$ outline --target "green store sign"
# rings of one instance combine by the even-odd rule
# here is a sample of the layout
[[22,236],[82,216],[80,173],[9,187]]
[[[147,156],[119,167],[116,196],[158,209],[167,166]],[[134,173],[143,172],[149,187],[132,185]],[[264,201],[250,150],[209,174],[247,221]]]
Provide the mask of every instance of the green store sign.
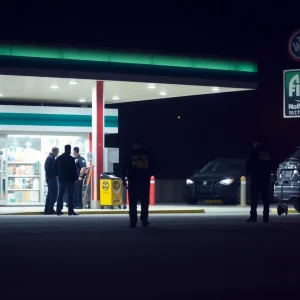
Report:
[[284,71],[284,118],[287,118],[300,117],[300,70],[291,70],[287,71]]

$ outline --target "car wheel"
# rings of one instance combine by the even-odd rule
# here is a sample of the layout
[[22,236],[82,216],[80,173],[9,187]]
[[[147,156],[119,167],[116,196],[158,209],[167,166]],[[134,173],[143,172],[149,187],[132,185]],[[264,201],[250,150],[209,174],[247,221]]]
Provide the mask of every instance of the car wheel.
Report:
[[190,205],[195,205],[199,202],[198,201],[197,199],[193,199],[189,198],[188,200],[187,198],[187,203]]
[[293,202],[295,210],[299,213],[300,213],[300,200],[294,200],[294,204]]

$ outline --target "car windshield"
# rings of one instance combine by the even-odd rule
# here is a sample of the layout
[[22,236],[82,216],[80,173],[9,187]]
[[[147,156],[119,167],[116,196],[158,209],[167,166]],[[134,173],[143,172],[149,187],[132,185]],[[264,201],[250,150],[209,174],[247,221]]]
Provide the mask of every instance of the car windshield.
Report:
[[222,173],[230,171],[236,171],[243,172],[245,168],[245,166],[243,162],[227,162],[217,161],[219,162],[214,161],[209,163],[206,166],[196,173]]
[[292,160],[293,159],[300,160],[300,150],[297,149],[296,151],[289,156],[286,160]]
[[240,172],[244,170],[244,165],[243,163],[235,162],[231,162],[227,163],[223,162],[219,162],[216,167],[215,172],[221,173],[229,171],[238,171]]
[[213,170],[215,166],[215,162],[210,162],[199,171],[196,172],[198,173],[202,173],[206,172],[204,173],[209,173],[213,172]]

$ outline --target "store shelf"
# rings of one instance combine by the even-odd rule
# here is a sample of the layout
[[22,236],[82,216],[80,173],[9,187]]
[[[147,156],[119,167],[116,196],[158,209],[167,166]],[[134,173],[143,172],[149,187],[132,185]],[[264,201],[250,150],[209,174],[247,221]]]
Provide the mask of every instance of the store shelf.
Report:
[[44,207],[45,204],[40,202],[41,201],[37,202],[7,202],[5,201],[4,207],[5,205],[9,210],[9,207],[19,207],[17,206],[22,207],[39,206]]
[[40,189],[8,189],[8,191],[40,191]]
[[6,177],[11,178],[40,178],[40,175],[9,175]]
[[35,164],[38,162],[15,162],[9,161],[8,164],[26,164],[24,165],[29,164]]

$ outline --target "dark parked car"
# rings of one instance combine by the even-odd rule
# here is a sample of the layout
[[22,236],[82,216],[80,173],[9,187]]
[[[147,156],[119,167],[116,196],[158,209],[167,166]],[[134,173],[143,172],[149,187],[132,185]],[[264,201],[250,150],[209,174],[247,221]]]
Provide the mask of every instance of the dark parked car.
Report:
[[290,203],[294,205],[296,211],[300,213],[300,147],[297,147],[295,151],[283,162],[279,166],[277,170],[277,180],[274,186],[274,199],[278,201],[280,204],[278,207],[278,214],[287,213],[287,204]]
[[[186,200],[188,204],[196,204],[202,200],[221,200],[226,204],[240,204],[240,179],[242,176],[246,176],[246,159],[219,158],[209,162],[202,170],[194,172],[196,173],[186,180]],[[273,194],[273,188],[275,180],[274,175],[270,174],[271,178],[270,189],[270,198]],[[251,182],[250,178],[247,178],[247,200],[250,201],[250,186]]]
[[212,199],[222,200],[226,203],[238,203],[240,199],[240,177],[246,175],[245,164],[246,160],[240,159],[232,159],[220,158],[209,162],[202,170],[198,171],[186,181],[186,197],[188,204],[196,204],[200,200],[214,200]]

